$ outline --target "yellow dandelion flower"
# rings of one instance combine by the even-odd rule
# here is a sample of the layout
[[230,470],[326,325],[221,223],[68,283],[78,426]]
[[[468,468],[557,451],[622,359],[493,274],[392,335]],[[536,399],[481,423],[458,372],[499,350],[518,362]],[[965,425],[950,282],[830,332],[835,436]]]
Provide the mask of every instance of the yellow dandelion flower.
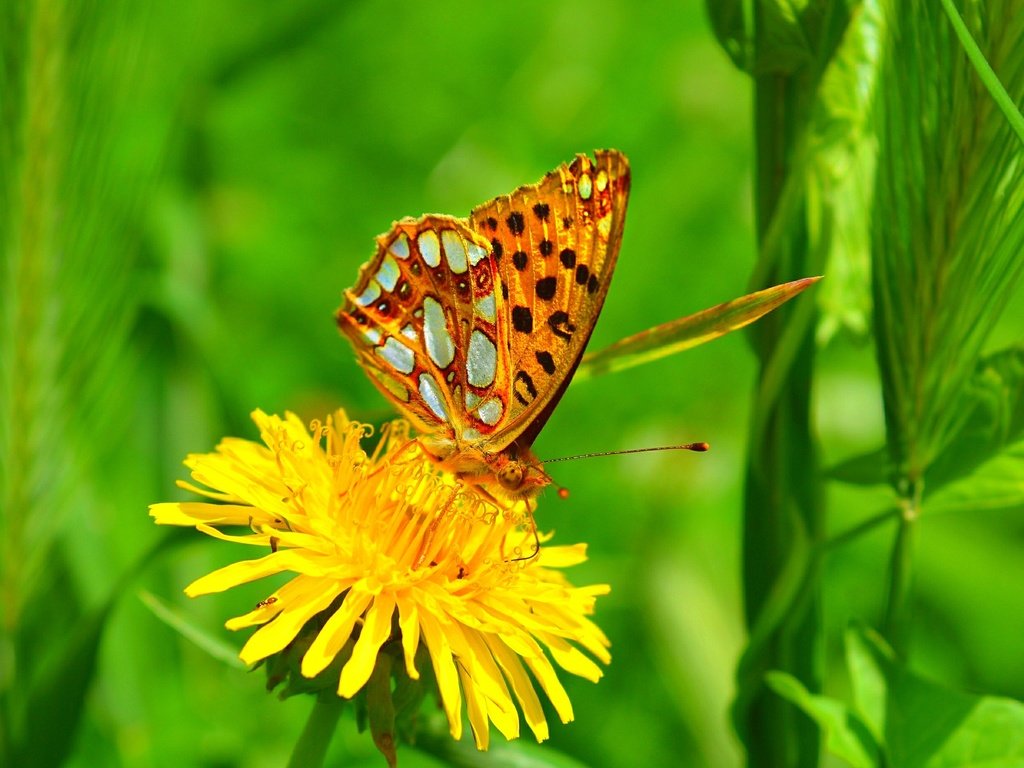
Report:
[[[267,555],[231,564],[193,582],[185,591],[191,596],[218,592],[281,572],[295,575],[248,613],[226,622],[230,629],[258,626],[239,654],[250,665],[288,651],[299,654],[298,666],[305,679],[337,671],[337,695],[351,699],[390,664],[389,652],[398,660],[393,669],[413,681],[421,679],[417,661],[428,657],[452,737],[461,739],[463,701],[478,749],[487,749],[490,722],[509,740],[519,736],[519,708],[538,741],[548,738],[548,728],[534,682],[538,682],[563,723],[573,720],[572,706],[551,661],[566,671],[596,682],[603,672],[592,658],[609,663],[608,639],[590,619],[596,597],[608,592],[608,585],[574,588],[559,570],[586,560],[585,546],[543,546],[535,558],[530,508],[523,501],[505,509],[436,468],[409,438],[405,421],[386,424],[376,448],[369,455],[360,445],[371,430],[339,411],[324,424],[305,425],[292,413],[284,418],[253,412],[264,444],[233,438],[222,440],[215,453],[191,455],[184,462],[203,489],[183,481],[180,485],[219,503],[160,503],[149,511],[158,524],[190,526],[220,539],[271,549]],[[230,526],[247,528],[238,534],[220,530]]]

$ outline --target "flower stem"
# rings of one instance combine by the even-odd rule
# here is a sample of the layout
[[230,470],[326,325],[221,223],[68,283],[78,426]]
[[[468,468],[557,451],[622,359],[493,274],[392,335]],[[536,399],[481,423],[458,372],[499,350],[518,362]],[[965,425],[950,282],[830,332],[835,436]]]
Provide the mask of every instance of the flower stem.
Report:
[[313,708],[301,735],[294,748],[288,764],[288,768],[317,768],[322,765],[339,717],[346,701],[331,691],[317,697]]

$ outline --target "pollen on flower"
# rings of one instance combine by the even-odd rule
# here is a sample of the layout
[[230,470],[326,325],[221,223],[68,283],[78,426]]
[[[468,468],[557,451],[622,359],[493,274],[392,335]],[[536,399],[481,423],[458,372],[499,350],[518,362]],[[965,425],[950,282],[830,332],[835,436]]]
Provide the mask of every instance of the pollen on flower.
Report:
[[226,622],[230,629],[258,627],[239,653],[247,664],[294,654],[300,676],[318,681],[328,679],[339,695],[350,699],[365,690],[376,668],[415,682],[428,661],[454,739],[461,738],[463,701],[478,748],[487,749],[490,722],[509,740],[520,735],[520,710],[538,741],[548,737],[548,728],[535,686],[538,682],[563,723],[573,719],[572,707],[554,666],[596,682],[603,673],[596,660],[609,663],[608,640],[590,618],[597,597],[608,592],[607,585],[574,588],[560,570],[585,560],[585,546],[543,546],[536,557],[531,501],[503,505],[438,469],[410,436],[407,422],[391,421],[375,436],[371,427],[349,420],[342,410],[307,427],[292,413],[282,418],[253,412],[263,443],[226,437],[213,453],[188,455],[186,462],[196,483],[178,483],[212,501],[154,504],[149,512],[159,524],[191,526],[215,538],[265,549],[259,558],[238,561],[196,580],[184,590],[192,597],[217,592],[283,572],[293,577],[247,613]]

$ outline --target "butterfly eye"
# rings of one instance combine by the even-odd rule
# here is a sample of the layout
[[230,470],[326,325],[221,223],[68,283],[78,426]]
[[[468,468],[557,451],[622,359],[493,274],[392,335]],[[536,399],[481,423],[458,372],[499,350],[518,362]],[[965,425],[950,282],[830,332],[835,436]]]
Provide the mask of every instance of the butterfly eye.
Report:
[[522,467],[519,464],[515,463],[506,466],[499,471],[497,478],[500,485],[508,490],[515,490],[519,488],[523,481],[524,475]]

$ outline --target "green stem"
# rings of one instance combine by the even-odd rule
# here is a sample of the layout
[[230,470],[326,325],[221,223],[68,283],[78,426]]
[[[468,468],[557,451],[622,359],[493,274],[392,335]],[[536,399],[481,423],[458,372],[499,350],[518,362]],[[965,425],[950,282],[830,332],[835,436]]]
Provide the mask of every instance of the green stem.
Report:
[[825,551],[835,549],[873,530],[879,526],[896,518],[900,511],[896,509],[889,508],[828,539],[821,547]]
[[905,655],[909,621],[909,607],[914,543],[919,507],[917,496],[904,500],[901,511],[900,522],[893,548],[890,564],[890,576],[889,593],[885,624],[885,635],[896,652],[901,656]]
[[346,701],[332,692],[327,692],[317,697],[308,720],[289,760],[288,768],[318,768],[323,765],[324,759],[335,730],[340,715]]

